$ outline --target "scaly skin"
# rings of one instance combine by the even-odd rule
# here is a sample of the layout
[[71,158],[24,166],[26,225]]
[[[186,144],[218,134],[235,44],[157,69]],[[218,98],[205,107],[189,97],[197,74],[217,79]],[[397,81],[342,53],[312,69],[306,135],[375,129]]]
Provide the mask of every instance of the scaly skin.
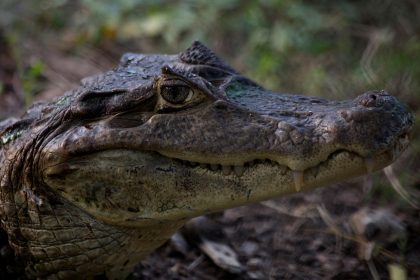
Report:
[[189,49],[179,55],[153,55],[125,54],[117,68],[101,75],[85,79],[80,87],[49,104],[36,104],[21,118],[0,123],[1,150],[0,155],[1,172],[0,213],[2,224],[16,253],[24,259],[28,276],[53,279],[76,278],[105,274],[111,278],[124,278],[138,261],[159,246],[189,218],[207,213],[326,185],[382,168],[392,162],[407,145],[412,116],[397,99],[383,92],[369,92],[349,101],[330,101],[319,98],[273,93],[239,74],[196,41]]

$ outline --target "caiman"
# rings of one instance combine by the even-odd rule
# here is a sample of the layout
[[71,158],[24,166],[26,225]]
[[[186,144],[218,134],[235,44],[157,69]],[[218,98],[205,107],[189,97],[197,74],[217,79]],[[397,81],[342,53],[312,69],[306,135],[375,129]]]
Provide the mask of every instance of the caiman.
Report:
[[1,169],[0,208],[1,226],[7,233],[11,247],[26,265],[25,272],[31,278],[64,279],[104,275],[111,279],[126,277],[136,263],[163,243],[191,217],[319,187],[378,170],[392,163],[406,147],[413,119],[404,105],[384,91],[370,91],[348,101],[331,101],[320,98],[285,94],[269,91],[236,71],[201,43],[195,42],[185,51],[177,55],[125,54],[116,68],[105,73],[82,80],[81,86],[50,103],[36,103],[19,119],[7,119],[0,124],[0,163]]

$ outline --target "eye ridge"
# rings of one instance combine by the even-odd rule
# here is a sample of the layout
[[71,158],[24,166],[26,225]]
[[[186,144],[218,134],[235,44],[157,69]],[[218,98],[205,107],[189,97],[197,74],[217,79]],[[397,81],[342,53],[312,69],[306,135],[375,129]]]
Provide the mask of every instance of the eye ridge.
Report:
[[160,90],[160,93],[163,99],[173,104],[182,104],[186,102],[187,100],[191,98],[192,89],[190,87],[182,85],[176,85],[174,86],[162,86]]

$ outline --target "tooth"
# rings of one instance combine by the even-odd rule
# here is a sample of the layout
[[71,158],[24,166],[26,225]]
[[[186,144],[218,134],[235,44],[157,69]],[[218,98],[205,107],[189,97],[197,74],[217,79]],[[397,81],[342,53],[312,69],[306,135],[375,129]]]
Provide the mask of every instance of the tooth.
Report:
[[393,161],[395,160],[397,156],[395,147],[394,147],[388,151],[388,153],[392,161]]
[[222,173],[225,175],[229,175],[231,172],[231,166],[227,166],[223,165],[222,168]]
[[293,177],[296,191],[299,193],[304,183],[304,172],[302,171],[293,171]]
[[407,133],[404,137],[400,137],[399,142],[403,147],[404,147],[409,144],[409,137]]
[[371,158],[365,158],[364,161],[368,174],[371,174],[373,172],[375,164],[374,160]]
[[217,171],[219,169],[219,165],[217,164],[212,164],[211,163],[210,168],[212,171]]
[[242,176],[245,170],[245,167],[243,166],[234,166],[234,171],[237,176]]
[[400,153],[398,145],[395,145],[392,150],[392,159],[393,161],[398,157]]

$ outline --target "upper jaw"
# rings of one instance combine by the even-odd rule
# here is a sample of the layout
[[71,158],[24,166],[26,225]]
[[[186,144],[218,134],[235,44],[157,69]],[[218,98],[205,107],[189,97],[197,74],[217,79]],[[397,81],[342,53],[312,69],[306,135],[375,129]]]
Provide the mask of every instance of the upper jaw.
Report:
[[[299,143],[296,142],[299,138],[290,129],[287,133],[287,140],[289,145],[282,146],[284,135],[277,130],[285,131],[285,124],[281,122],[274,123],[275,125],[271,127],[270,133],[264,134],[262,130],[259,141],[268,141],[254,144],[255,149],[241,150],[239,145],[237,150],[231,148],[229,152],[204,153],[186,149],[181,150],[183,145],[179,146],[179,150],[163,149],[155,146],[151,143],[141,139],[142,135],[146,139],[145,132],[135,128],[107,130],[105,134],[99,129],[90,129],[83,127],[70,131],[60,139],[53,141],[45,147],[47,157],[44,162],[50,167],[64,162],[69,159],[101,151],[123,149],[142,151],[154,151],[170,159],[176,159],[184,161],[193,167],[199,165],[213,171],[219,171],[226,175],[231,173],[239,176],[248,168],[257,163],[263,162],[280,165],[294,172],[295,181],[299,182],[305,171],[318,166],[322,163],[327,161],[335,154],[344,152],[361,158],[364,162],[366,173],[385,166],[392,162],[408,145],[408,134],[403,129],[400,135],[394,136],[386,145],[377,145],[376,150],[365,151],[365,147],[354,141],[353,145],[338,144],[338,135],[329,139],[322,138],[324,142],[320,141],[316,143],[312,140],[306,139]],[[273,141],[263,136],[276,135]],[[255,139],[246,138],[250,141],[256,141]],[[49,171],[55,174],[54,168]],[[137,143],[132,141],[138,139]],[[266,144],[271,142],[272,146]]]
[[386,152],[391,154],[391,159],[395,159],[408,145],[408,135],[413,121],[411,115],[397,99],[383,92],[365,93],[351,101],[333,102],[315,98],[305,98],[289,97],[271,93],[266,93],[267,100],[278,103],[278,110],[268,114],[268,108],[275,106],[260,101],[257,108],[251,104],[248,108],[238,105],[240,100],[233,101],[219,100],[191,114],[164,114],[152,115],[142,124],[128,128],[109,127],[107,118],[92,125],[76,127],[48,143],[44,149],[46,157],[46,164],[65,160],[65,158],[99,151],[117,149],[127,149],[157,152],[167,157],[198,163],[211,165],[230,166],[233,171],[236,167],[240,174],[241,166],[250,165],[253,161],[269,159],[294,171],[302,171],[315,166],[326,160],[336,151],[345,151],[356,154],[370,162],[379,154]]

